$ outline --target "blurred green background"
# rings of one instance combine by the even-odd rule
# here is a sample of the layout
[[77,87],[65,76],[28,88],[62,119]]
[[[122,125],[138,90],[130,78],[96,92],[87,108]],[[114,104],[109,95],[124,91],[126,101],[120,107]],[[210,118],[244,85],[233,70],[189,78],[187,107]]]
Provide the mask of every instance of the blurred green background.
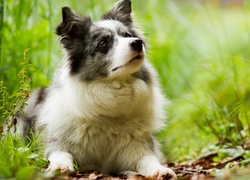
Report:
[[[167,121],[168,127],[157,135],[163,145],[162,149],[168,160],[177,161],[192,159],[201,153],[225,146],[235,147],[240,145],[248,139],[250,131],[250,89],[249,85],[250,79],[250,2],[246,0],[150,0],[144,1],[132,0],[134,19],[144,32],[150,47],[148,54],[149,58],[159,73],[164,92],[171,101],[170,105],[167,109],[169,117]],[[34,69],[29,75],[32,79],[31,87],[48,86],[54,70],[62,55],[58,41],[54,32],[61,19],[61,6],[69,6],[80,14],[89,15],[95,20],[104,12],[113,6],[116,0],[69,0],[49,0],[45,1],[31,0],[0,0],[0,60],[0,78],[10,95],[18,92],[20,87],[18,75],[22,67],[24,49],[30,48],[28,58]]]

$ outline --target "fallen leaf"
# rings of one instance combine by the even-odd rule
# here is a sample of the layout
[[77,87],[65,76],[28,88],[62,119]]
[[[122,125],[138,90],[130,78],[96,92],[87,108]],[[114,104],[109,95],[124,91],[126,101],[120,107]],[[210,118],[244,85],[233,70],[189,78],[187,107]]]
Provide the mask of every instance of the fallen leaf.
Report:
[[95,180],[99,178],[103,177],[103,174],[96,174],[96,172],[92,173],[88,176],[88,179],[93,180]]

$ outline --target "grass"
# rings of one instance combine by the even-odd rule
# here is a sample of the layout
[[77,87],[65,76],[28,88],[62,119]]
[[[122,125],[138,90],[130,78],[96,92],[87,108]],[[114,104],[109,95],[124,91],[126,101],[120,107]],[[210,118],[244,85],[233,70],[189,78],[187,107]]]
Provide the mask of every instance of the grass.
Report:
[[[200,151],[208,145],[216,141],[221,145],[229,143],[233,146],[241,145],[244,140],[249,137],[249,110],[248,112],[249,76],[249,53],[247,49],[249,42],[249,33],[247,17],[249,14],[239,9],[214,9],[203,7],[196,12],[199,14],[192,18],[188,25],[191,29],[187,36],[180,34],[180,38],[177,43],[181,42],[188,46],[187,40],[193,39],[191,46],[189,49],[193,58],[179,52],[180,58],[179,62],[176,57],[171,57],[173,65],[170,65],[170,70],[175,71],[170,73],[175,79],[175,84],[182,83],[178,86],[172,86],[172,88],[181,88],[177,90],[171,89],[169,94],[173,97],[173,103],[170,110],[170,117],[171,121],[167,133],[173,141],[169,143],[175,142],[175,146],[173,152],[176,152],[174,157],[182,157],[187,154],[190,159],[190,153],[187,153],[187,149],[195,155],[194,150]],[[164,87],[168,87],[169,83],[163,81]],[[182,131],[182,138],[179,137],[178,131]],[[188,32],[188,27],[183,30]],[[179,94],[171,94],[176,91]],[[178,49],[180,52],[181,44]],[[175,65],[181,63],[178,67]],[[183,153],[180,147],[183,147]],[[184,16],[189,19],[190,17]]]
[[[168,110],[169,116],[167,128],[157,135],[163,144],[163,151],[168,160],[181,161],[194,158],[200,153],[225,146],[236,147],[248,140],[250,133],[250,86],[250,70],[250,53],[249,49],[250,41],[250,21],[249,14],[250,4],[246,2],[242,7],[232,7],[222,8],[208,4],[195,4],[190,5],[191,1],[185,5],[172,0],[166,1],[162,0],[156,1],[150,0],[145,3],[133,1],[135,19],[139,22],[143,29],[150,45],[149,58],[159,72],[164,92],[172,102]],[[27,95],[31,89],[39,86],[47,86],[54,70],[61,57],[61,53],[54,33],[56,25],[60,22],[61,14],[61,7],[66,5],[71,7],[78,12],[89,15],[97,19],[100,14],[112,6],[115,1],[109,0],[100,1],[94,0],[84,1],[81,6],[77,1],[61,0],[57,2],[48,0],[43,2],[35,1],[29,1],[0,0],[0,80],[1,124],[9,115],[13,118],[9,125],[9,129],[15,125],[14,117],[15,111],[15,105],[19,104],[23,105]],[[24,145],[19,138],[11,133],[1,134],[0,163],[0,177],[18,177],[32,169],[31,177],[35,176],[36,170],[45,166],[42,156],[35,147],[37,143],[34,139],[32,144]],[[36,154],[39,158],[35,159],[29,158],[31,154]],[[28,150],[19,152],[20,147]],[[247,150],[245,156],[250,157]],[[6,153],[12,158],[6,158]],[[0,129],[4,131],[3,124]],[[29,47],[30,52],[25,51]]]
[[18,112],[22,112],[25,105],[30,92],[30,87],[31,79],[28,74],[33,70],[32,66],[29,63],[28,55],[29,49],[26,49],[23,55],[23,59],[19,66],[23,67],[17,75],[19,84],[19,88],[17,93],[9,94],[8,89],[4,84],[3,81],[0,81],[0,91],[2,96],[0,100],[0,111],[1,115],[0,138],[0,179],[6,179],[10,178],[21,179],[32,179],[35,177],[43,177],[39,170],[46,167],[47,162],[44,156],[41,152],[42,147],[39,143],[40,139],[39,137],[35,138],[35,137],[32,138],[29,144],[24,143],[16,133],[16,126],[17,120],[15,116]]
[[45,168],[47,164],[47,162],[44,157],[42,153],[38,153],[38,149],[37,140],[33,140],[32,143],[27,145],[23,143],[21,139],[15,134],[15,135],[11,134],[7,134],[3,136],[2,135],[0,142],[0,149],[1,147],[0,156],[1,157],[0,164],[0,179],[7,179],[11,178],[20,179],[34,179],[34,177],[43,177],[42,172],[41,174],[41,169]]

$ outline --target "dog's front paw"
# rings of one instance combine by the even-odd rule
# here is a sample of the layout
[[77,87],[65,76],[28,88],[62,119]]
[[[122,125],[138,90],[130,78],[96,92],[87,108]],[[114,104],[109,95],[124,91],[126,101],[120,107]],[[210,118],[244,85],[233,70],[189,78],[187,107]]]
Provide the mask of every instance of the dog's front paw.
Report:
[[74,168],[72,164],[67,162],[59,162],[57,163],[51,163],[47,169],[46,168],[46,172],[52,172],[52,173],[56,171],[60,171],[62,173],[69,173],[74,172]]
[[173,171],[172,169],[162,166],[158,166],[158,167],[153,168],[147,172],[149,173],[146,174],[146,176],[151,177],[155,177],[160,180],[161,179],[166,179],[177,180],[177,176],[176,175]]
[[155,177],[158,179],[167,179],[176,180],[177,178],[176,174],[169,168],[162,166],[156,156],[152,155],[147,155],[141,159],[138,164],[138,172],[143,175],[147,177]]
[[58,151],[51,154],[48,159],[50,163],[49,167],[45,170],[48,172],[52,173],[56,171],[59,171],[63,173],[69,173],[74,172],[73,162],[73,158],[71,154],[65,152],[59,151]]

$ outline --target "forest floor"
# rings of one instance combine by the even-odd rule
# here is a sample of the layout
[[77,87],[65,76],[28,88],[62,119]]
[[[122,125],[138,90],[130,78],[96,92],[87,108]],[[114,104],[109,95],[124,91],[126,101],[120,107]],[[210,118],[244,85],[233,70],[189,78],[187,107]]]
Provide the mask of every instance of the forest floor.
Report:
[[[215,163],[213,158],[218,157],[218,151],[214,151],[202,155],[193,160],[181,163],[169,163],[164,166],[170,167],[177,175],[178,179],[183,180],[208,180],[212,179],[221,180],[246,180],[250,179],[250,168],[247,168],[241,164],[244,164],[244,158],[242,154],[239,154],[233,157],[226,157],[222,159]],[[84,180],[88,179],[93,180],[101,179],[108,180],[118,180],[122,179],[127,180],[152,180],[156,178],[150,178],[144,177],[140,175],[133,175],[129,176],[123,175],[108,175],[100,174],[96,172],[88,172],[86,173],[78,173],[70,175],[59,175],[51,179],[57,180],[61,179],[70,180]],[[169,177],[164,177],[164,179],[169,179]]]

